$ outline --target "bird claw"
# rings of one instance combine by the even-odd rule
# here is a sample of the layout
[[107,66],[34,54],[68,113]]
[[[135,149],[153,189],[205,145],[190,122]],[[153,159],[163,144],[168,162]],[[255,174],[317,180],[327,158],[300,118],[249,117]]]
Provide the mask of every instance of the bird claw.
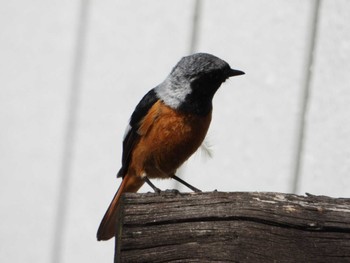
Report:
[[176,194],[180,194],[180,191],[176,189],[166,189],[165,192],[168,193]]

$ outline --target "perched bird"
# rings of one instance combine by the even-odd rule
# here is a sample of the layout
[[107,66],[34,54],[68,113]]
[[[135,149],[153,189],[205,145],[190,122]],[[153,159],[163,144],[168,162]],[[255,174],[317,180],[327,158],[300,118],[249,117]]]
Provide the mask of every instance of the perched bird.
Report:
[[202,143],[205,137],[211,121],[212,111],[212,100],[214,95],[223,82],[230,77],[245,74],[241,71],[232,69],[228,63],[210,54],[198,53],[189,56],[183,57],[173,69],[167,78],[159,85],[148,92],[137,105],[132,115],[124,137],[123,143],[122,166],[117,176],[123,178],[122,182],[102,220],[97,233],[97,240],[107,240],[115,236],[118,202],[123,192],[136,192],[146,181],[155,191],[159,190],[148,180],[154,178],[174,178],[195,191],[199,190],[180,179],[175,175],[176,171],[198,148]]

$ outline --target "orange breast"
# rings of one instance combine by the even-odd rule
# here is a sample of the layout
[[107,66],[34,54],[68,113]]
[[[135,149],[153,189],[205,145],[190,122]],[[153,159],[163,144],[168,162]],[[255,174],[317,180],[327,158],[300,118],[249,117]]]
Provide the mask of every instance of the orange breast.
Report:
[[141,136],[139,143],[135,146],[129,168],[129,172],[136,176],[141,176],[144,172],[150,178],[165,178],[175,173],[176,169],[182,164],[196,151],[203,141],[209,127],[211,119],[211,112],[206,116],[200,116],[180,113],[175,111],[158,100],[152,107],[144,118],[138,131]]

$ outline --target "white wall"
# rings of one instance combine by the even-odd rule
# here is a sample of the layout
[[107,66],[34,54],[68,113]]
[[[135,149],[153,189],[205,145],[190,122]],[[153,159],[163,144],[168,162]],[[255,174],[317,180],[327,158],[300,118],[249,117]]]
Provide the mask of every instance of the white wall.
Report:
[[[171,1],[140,0],[126,1],[18,1],[3,1],[0,5],[0,126],[0,200],[1,210],[0,243],[0,262],[113,262],[113,241],[97,243],[95,235],[99,222],[120,182],[114,177],[120,167],[122,135],[133,109],[144,94],[163,80],[181,57],[190,53],[195,2],[191,0]],[[350,197],[350,113],[350,25],[348,21],[350,2],[346,0],[322,0],[319,11],[318,22],[314,24],[314,1],[249,0],[245,1],[222,0],[218,1],[202,1],[198,7],[198,23],[194,31],[196,36],[195,51],[209,52],[226,60],[234,68],[244,70],[246,75],[231,79],[223,85],[214,100],[213,121],[207,137],[214,154],[212,160],[197,154],[180,170],[181,176],[202,190],[243,191],[269,191],[292,192],[301,121],[305,119],[304,125],[300,169],[297,193],[307,192],[342,197]],[[314,55],[305,117],[302,113],[312,35],[314,26],[316,30]],[[154,182],[162,188],[171,188],[178,185],[170,181]]]

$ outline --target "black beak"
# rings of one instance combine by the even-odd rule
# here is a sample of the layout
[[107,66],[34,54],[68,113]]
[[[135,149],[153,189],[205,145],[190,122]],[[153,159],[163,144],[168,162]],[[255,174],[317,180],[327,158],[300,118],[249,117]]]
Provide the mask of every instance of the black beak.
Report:
[[230,69],[229,76],[229,77],[242,75],[246,74],[242,71],[233,69]]

